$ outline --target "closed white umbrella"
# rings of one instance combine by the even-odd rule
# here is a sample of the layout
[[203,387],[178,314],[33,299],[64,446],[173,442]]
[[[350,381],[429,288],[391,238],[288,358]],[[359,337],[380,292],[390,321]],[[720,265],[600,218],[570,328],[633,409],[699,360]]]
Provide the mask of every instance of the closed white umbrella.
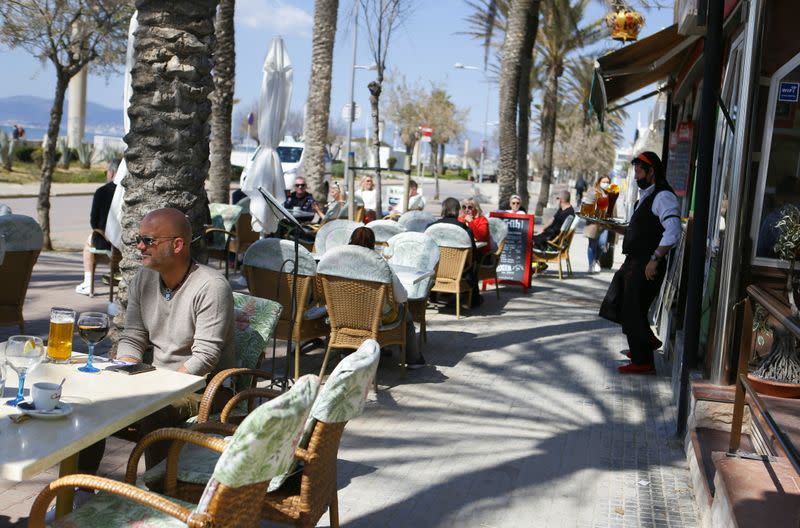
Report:
[[263,67],[263,74],[258,109],[258,132],[259,146],[242,173],[240,184],[241,188],[250,198],[250,212],[252,216],[252,226],[255,231],[272,234],[277,228],[278,220],[258,191],[260,187],[274,195],[279,201],[283,202],[285,187],[282,169],[276,149],[281,141],[288,115],[293,86],[293,68],[281,36],[274,36]]
[[[114,247],[120,248],[122,241],[122,230],[121,226],[122,208],[124,197],[124,189],[121,182],[128,173],[124,157],[120,163],[114,178],[116,187],[107,219],[105,233],[106,237]],[[129,26],[124,83],[123,123],[125,135],[130,131],[130,120],[128,114],[132,92],[132,69],[134,61],[134,33],[138,27],[137,12],[133,13]]]

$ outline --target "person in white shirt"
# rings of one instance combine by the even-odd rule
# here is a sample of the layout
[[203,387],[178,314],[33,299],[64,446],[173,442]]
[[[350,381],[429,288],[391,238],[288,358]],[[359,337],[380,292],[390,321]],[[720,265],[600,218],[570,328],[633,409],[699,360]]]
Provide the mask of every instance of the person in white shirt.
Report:
[[[426,202],[422,194],[419,192],[418,185],[414,180],[410,180],[409,185],[409,200],[408,211],[418,210],[421,211],[425,209]],[[402,213],[406,212],[403,207],[403,202],[401,201],[397,206],[393,212]]]
[[373,177],[370,175],[365,175],[362,179],[360,185],[360,189],[356,192],[356,196],[362,199],[366,211],[375,211],[377,204],[377,197]]
[[662,344],[651,330],[647,316],[650,306],[658,294],[666,272],[665,258],[672,247],[679,241],[682,231],[677,197],[665,179],[663,165],[657,154],[648,151],[642,153],[632,160],[635,172],[635,179],[640,191],[628,227],[614,227],[615,231],[624,235],[623,252],[626,256],[625,262],[614,276],[600,311],[601,316],[620,324],[628,342],[631,363],[617,368],[622,374],[647,374],[655,372],[653,354]]
[[528,213],[521,207],[522,203],[520,195],[512,194],[509,200],[509,204],[510,208],[504,212],[515,214],[524,215]]

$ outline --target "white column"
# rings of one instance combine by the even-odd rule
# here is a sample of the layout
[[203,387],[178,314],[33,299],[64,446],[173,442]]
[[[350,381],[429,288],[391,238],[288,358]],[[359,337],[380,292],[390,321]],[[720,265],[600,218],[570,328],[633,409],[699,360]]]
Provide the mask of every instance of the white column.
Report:
[[85,66],[79,73],[72,78],[69,84],[68,91],[67,128],[68,144],[70,148],[78,148],[83,140],[85,131],[86,103],[86,90],[88,69]]

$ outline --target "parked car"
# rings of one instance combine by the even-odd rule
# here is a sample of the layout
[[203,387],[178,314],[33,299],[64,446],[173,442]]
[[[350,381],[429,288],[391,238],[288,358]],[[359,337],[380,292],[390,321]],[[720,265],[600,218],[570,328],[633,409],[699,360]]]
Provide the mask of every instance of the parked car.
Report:
[[[285,189],[287,193],[292,191],[296,177],[303,176],[302,172],[302,168],[304,148],[304,143],[296,141],[289,136],[286,136],[276,149],[280,160],[284,176]],[[236,166],[245,167],[254,154],[255,148],[249,148],[237,147],[231,154],[231,163]],[[325,160],[325,171],[323,188],[326,198],[330,188],[332,162],[326,151]]]

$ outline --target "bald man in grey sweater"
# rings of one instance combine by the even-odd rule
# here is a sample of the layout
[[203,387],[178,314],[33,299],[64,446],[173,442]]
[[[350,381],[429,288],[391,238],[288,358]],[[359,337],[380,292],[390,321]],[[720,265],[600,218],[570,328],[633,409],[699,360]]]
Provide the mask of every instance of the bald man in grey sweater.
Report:
[[145,216],[141,223],[136,245],[142,256],[143,265],[129,287],[129,297],[124,330],[121,335],[117,351],[118,360],[141,363],[148,351],[152,350],[152,365],[202,376],[234,365],[234,323],[232,291],[225,277],[215,270],[195,263],[190,257],[191,228],[183,213],[175,209],[158,209]]
[[[191,227],[184,214],[176,209],[166,208],[152,211],[142,220],[136,241],[143,265],[129,286],[129,297],[124,328],[117,349],[117,359],[134,363],[145,361],[151,351],[153,366],[198,375],[208,375],[235,365],[234,346],[234,319],[232,291],[226,279],[219,272],[195,262],[190,258]],[[177,425],[196,414],[200,395],[192,396],[166,407],[135,423],[125,437],[136,440],[155,429]],[[83,472],[96,473],[104,451],[104,440],[80,452],[79,469]],[[145,450],[146,467],[150,468],[166,457],[169,444],[163,442]]]

